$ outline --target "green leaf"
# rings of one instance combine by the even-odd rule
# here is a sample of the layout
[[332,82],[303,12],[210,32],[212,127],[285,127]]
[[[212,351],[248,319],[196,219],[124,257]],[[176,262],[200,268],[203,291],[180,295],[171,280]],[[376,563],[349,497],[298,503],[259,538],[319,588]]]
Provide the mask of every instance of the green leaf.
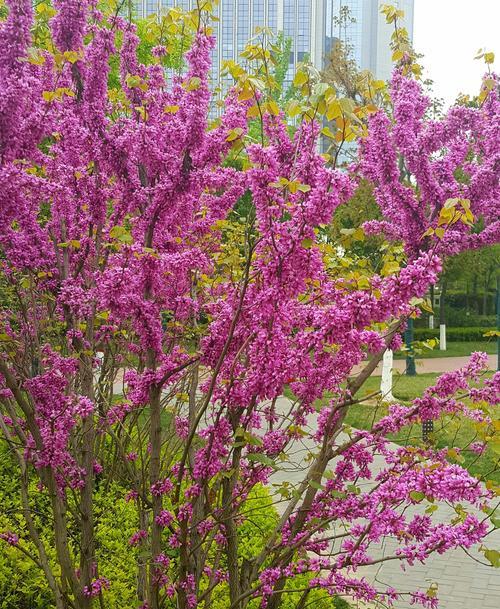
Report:
[[240,127],[236,127],[238,128],[231,129],[228,133],[227,138],[226,136],[226,141],[230,142],[235,140],[241,136],[244,130]]
[[315,489],[318,490],[324,490],[324,488],[321,484],[316,481],[312,480],[309,480],[308,483],[310,487]]
[[423,492],[417,491],[411,491],[409,495],[409,496],[412,500],[416,502],[420,502],[425,498],[425,494]]
[[245,456],[248,461],[261,463],[274,469],[276,469],[276,466],[273,460],[269,457],[261,453],[250,453]]
[[263,442],[262,439],[250,433],[245,431],[243,434],[243,438],[246,443],[247,444],[255,446],[262,446]]
[[484,553],[485,558],[489,561],[492,566],[496,568],[500,568],[500,553],[496,550],[490,549],[486,549]]
[[128,74],[125,80],[126,81],[126,85],[130,88],[139,88],[143,82],[141,76],[137,75]]

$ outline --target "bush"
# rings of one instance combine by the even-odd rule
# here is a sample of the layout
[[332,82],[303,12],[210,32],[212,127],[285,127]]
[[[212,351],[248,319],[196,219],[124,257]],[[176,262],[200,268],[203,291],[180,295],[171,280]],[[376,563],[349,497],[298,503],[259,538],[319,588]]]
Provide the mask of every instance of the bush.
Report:
[[469,313],[464,309],[458,309],[450,307],[446,307],[445,317],[447,324],[453,327],[477,327],[481,328],[488,327],[496,326],[496,317],[493,315],[479,315],[475,313]]
[[[274,507],[268,490],[264,487],[257,487],[250,495],[246,503],[249,509],[245,510],[246,520],[238,527],[239,553],[242,558],[250,558],[259,553],[264,547],[278,521],[278,515]],[[307,605],[316,609],[350,609],[350,605],[340,597],[331,597],[326,591],[314,589],[309,595]],[[227,586],[217,588],[210,604],[210,609],[226,609],[230,605]],[[283,595],[280,609],[295,609],[303,593],[304,592],[288,592]],[[286,590],[302,590],[307,586],[308,576],[301,575],[286,583]],[[258,609],[261,605],[261,599],[256,599],[249,602],[248,609]]]
[[[117,483],[96,490],[95,512],[97,551],[100,567],[100,575],[109,579],[112,586],[104,593],[105,609],[132,609],[137,606],[136,586],[138,549],[129,545],[128,540],[137,529],[136,514],[133,504],[125,502],[125,491]],[[0,541],[0,609],[54,609],[54,602],[43,573],[30,558],[15,548]],[[250,494],[246,502],[245,519],[238,528],[241,558],[251,558],[262,550],[278,520],[278,516],[266,487],[256,487]],[[23,547],[35,556],[36,552],[28,538],[22,519],[18,482],[12,472],[14,465],[8,452],[0,447],[0,504],[2,508],[0,515],[0,531],[14,530],[19,533]],[[313,602],[316,609],[349,609],[349,605],[341,598],[332,598],[322,590],[313,590],[309,596],[308,602]],[[49,522],[43,522],[44,506],[40,506],[37,522],[54,568],[55,564],[53,532]],[[220,586],[214,592],[210,605],[211,609],[227,609],[229,603],[227,586]],[[284,594],[281,609],[295,609],[302,592]],[[286,585],[288,589],[299,589],[307,586],[307,576],[301,576]],[[260,605],[260,599],[250,603],[249,609],[257,609]],[[33,483],[31,497],[37,501],[39,496]],[[165,608],[174,609],[172,605]]]
[[[451,327],[447,327],[446,332],[447,340],[451,342],[482,342],[488,339],[483,336],[487,332],[495,329],[491,327],[465,327],[461,328]],[[435,338],[439,339],[439,328],[435,329],[423,328],[415,328],[414,333],[414,340],[427,340],[431,338]]]
[[[496,315],[480,315],[473,312],[469,312],[464,308],[459,309],[451,306],[445,306],[445,318],[447,326],[455,328],[473,327],[478,328],[487,328],[496,326]],[[429,315],[425,314],[415,320],[415,328],[428,329]],[[435,324],[439,324],[439,312],[435,310],[435,317],[434,315]]]
[[[31,559],[16,548],[0,540],[0,609],[54,609],[52,593],[48,587],[43,573]],[[18,534],[22,540],[26,533],[21,508],[18,480],[14,473],[14,466],[11,456],[0,443],[0,532],[12,531]],[[50,545],[51,537],[50,527],[46,526],[41,536],[46,545]],[[29,544],[23,544],[31,552],[35,555],[35,549]],[[34,496],[38,499],[36,491],[32,486]]]

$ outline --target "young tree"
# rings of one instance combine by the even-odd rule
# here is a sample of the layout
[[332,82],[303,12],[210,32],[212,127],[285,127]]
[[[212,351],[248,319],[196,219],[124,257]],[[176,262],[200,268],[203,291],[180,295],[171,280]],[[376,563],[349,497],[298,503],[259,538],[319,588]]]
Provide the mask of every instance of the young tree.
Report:
[[[167,81],[161,63],[139,64],[136,52],[139,41],[133,25],[115,14],[103,15],[90,0],[55,0],[48,45],[32,48],[33,9],[30,0],[12,0],[0,33],[0,174],[2,283],[8,288],[1,313],[0,401],[2,437],[17,462],[24,525],[1,534],[3,541],[27,554],[33,551],[59,609],[105,606],[110,562],[97,543],[96,491],[118,483],[136,509],[137,530],[130,539],[131,559],[137,562],[136,599],[144,609],[208,607],[219,597],[232,609],[261,606],[277,609],[293,591],[301,596],[296,607],[304,607],[313,588],[365,600],[394,601],[400,592],[371,585],[356,575],[356,568],[380,561],[371,548],[385,535],[399,540],[399,551],[385,559],[409,564],[458,546],[469,548],[487,535],[488,523],[470,510],[485,505],[494,495],[445,453],[428,446],[391,448],[385,436],[420,419],[437,419],[445,413],[474,419],[481,439],[494,437],[490,405],[499,401],[499,374],[477,385],[487,360],[475,353],[467,367],[445,375],[410,405],[396,405],[366,433],[343,426],[349,407],[366,400],[358,393],[388,347],[397,344],[399,331],[441,269],[440,254],[491,240],[499,226],[493,210],[498,196],[498,97],[493,90],[480,109],[453,109],[442,122],[427,124],[419,115],[425,103],[416,84],[398,72],[393,79],[394,125],[382,111],[374,115],[361,162],[385,219],[370,225],[404,241],[407,258],[360,281],[343,276],[318,232],[353,192],[353,177],[331,169],[317,151],[317,114],[328,111],[331,95],[327,87],[312,95],[292,137],[281,112],[243,73],[227,97],[223,116],[208,129],[210,52],[213,46],[203,10],[172,16],[171,36],[187,27],[194,41],[186,56],[186,72]],[[284,483],[278,492],[283,504],[275,527],[257,552],[241,556],[239,526],[251,517],[251,493],[270,478],[304,441],[310,452],[303,478],[294,488]],[[426,502],[460,503],[459,517],[448,523],[434,523]],[[423,197],[400,180],[396,148],[403,149]],[[108,91],[110,58],[120,56],[120,91]],[[261,117],[262,133],[258,143],[246,137],[248,117]],[[54,530],[49,542],[40,535],[39,504]],[[455,186],[454,170],[459,164],[471,175],[468,185]],[[424,606],[435,606],[433,594],[417,591],[410,596]],[[288,386],[296,397],[285,411],[280,397]],[[370,466],[377,453],[385,463],[374,478]],[[470,223],[480,215],[485,229],[471,235]],[[351,373],[368,352],[374,355],[358,375]],[[240,170],[231,166],[235,155],[244,156]],[[492,549],[484,555],[497,562]]]

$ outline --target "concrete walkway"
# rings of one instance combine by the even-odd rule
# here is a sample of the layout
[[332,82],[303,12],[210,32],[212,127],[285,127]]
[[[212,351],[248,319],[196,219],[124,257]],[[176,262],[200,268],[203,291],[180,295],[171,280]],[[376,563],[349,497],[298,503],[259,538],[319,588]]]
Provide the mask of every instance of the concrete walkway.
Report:
[[[441,373],[455,370],[467,364],[471,356],[461,356],[459,357],[425,358],[416,358],[416,365],[417,373]],[[406,363],[404,359],[394,359],[393,366],[393,370],[403,373],[405,371]],[[488,355],[488,367],[492,370],[496,370],[497,362],[497,355]],[[381,375],[381,365],[380,363],[372,375]],[[360,372],[363,368],[363,364],[354,368],[354,373]]]
[[[439,609],[500,609],[500,570],[480,564],[473,559],[485,561],[483,554],[478,551],[478,547],[473,547],[469,551],[473,558],[460,549],[447,552],[443,555],[435,554],[423,565],[418,564],[403,571],[398,561],[390,561],[360,568],[356,576],[364,576],[381,590],[392,587],[401,592],[425,591],[435,582],[438,586]],[[286,481],[293,486],[298,485],[302,481],[309,464],[306,458],[310,450],[315,446],[306,436],[296,449],[292,451],[289,462],[280,465],[280,469],[271,476],[270,483],[278,485]],[[380,544],[371,546],[370,554],[377,558],[391,555],[398,544],[393,539],[387,538]],[[433,522],[449,522],[455,513],[448,505],[442,505],[432,516]],[[487,537],[486,544],[491,549],[498,549],[500,545],[500,528]],[[281,413],[289,412],[290,402],[285,398],[281,398],[277,404],[277,411]],[[380,470],[385,462],[381,456],[376,456],[371,469],[375,473]],[[416,607],[403,600],[395,603],[395,609],[408,609]],[[406,513],[410,514],[423,511],[425,506],[417,505],[409,507]],[[313,417],[309,422],[309,432],[314,432],[315,423]],[[283,512],[286,506],[286,502],[276,504],[278,511]],[[370,487],[371,481],[365,481],[365,486]],[[477,510],[470,508],[471,512],[478,514]]]

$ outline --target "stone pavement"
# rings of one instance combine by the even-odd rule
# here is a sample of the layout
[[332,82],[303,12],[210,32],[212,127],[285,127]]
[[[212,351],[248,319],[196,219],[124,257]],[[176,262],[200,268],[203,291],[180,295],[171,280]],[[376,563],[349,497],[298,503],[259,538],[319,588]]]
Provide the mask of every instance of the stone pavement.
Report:
[[[462,356],[458,357],[426,358],[417,358],[416,363],[417,373],[439,373],[451,371],[463,366],[468,363],[470,356]],[[401,372],[405,372],[406,363],[404,359],[394,359],[393,366],[393,370]],[[496,370],[497,362],[497,356],[489,354],[488,357],[489,369]],[[372,374],[381,376],[381,363]],[[363,364],[354,368],[354,373],[358,372],[363,368]]]
[[[391,586],[400,591],[407,592],[419,590],[425,591],[434,583],[438,584],[439,609],[500,609],[500,570],[489,566],[478,564],[477,560],[485,561],[483,554],[478,552],[478,547],[473,547],[469,551],[473,559],[460,549],[447,552],[443,555],[433,554],[424,565],[418,564],[403,571],[398,561],[389,561],[361,568],[357,574],[365,576],[369,582],[377,584],[381,590]],[[306,457],[313,444],[306,438],[291,456],[289,463],[283,464],[284,469],[277,470],[271,477],[270,484],[280,484],[286,480],[292,485],[298,485],[302,480],[307,469]],[[390,538],[382,543],[371,547],[372,555],[380,558],[391,555],[397,544]],[[442,505],[432,516],[434,522],[449,522],[453,511],[449,506]],[[489,548],[496,549],[500,548],[500,528],[487,537],[486,542]],[[288,412],[291,403],[285,398],[281,398],[277,404],[277,410],[282,413]],[[416,605],[411,605],[405,601],[398,601],[395,605],[395,609],[414,609]],[[375,472],[382,467],[383,459],[377,456],[371,470]],[[417,505],[407,509],[407,513],[421,511],[424,507]],[[278,511],[283,511],[287,503],[276,505]],[[310,430],[314,429],[314,419],[310,423]],[[366,485],[372,484],[367,480]]]

